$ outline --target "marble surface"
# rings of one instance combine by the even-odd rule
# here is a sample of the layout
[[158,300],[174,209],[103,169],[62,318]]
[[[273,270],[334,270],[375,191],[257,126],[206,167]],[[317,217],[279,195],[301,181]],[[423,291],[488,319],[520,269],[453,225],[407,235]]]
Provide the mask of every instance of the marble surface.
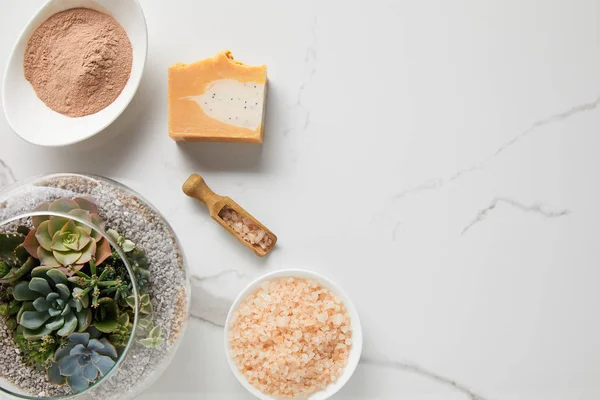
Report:
[[[139,191],[167,216],[182,241],[194,278],[193,318],[183,344],[170,368],[141,399],[250,399],[228,369],[223,350],[222,327],[227,308],[238,291],[252,278],[283,267],[306,267],[326,274],[347,290],[361,314],[365,336],[364,357],[355,375],[336,399],[584,400],[600,398],[600,299],[597,236],[600,223],[600,106],[600,2],[593,0],[549,0],[297,1],[227,0],[208,2],[142,0],[149,30],[149,56],[141,87],[131,106],[109,129],[89,141],[64,149],[45,149],[22,142],[0,117],[0,183],[48,172],[90,172],[115,178]],[[167,137],[167,67],[176,61],[191,62],[228,48],[243,62],[268,65],[270,82],[265,142],[263,146],[226,144],[176,144]],[[258,259],[210,220],[202,206],[183,195],[179,187],[191,172],[201,172],[215,191],[232,196],[279,235],[278,247],[267,259]],[[42,1],[0,1],[0,70],[4,68],[16,37]]]

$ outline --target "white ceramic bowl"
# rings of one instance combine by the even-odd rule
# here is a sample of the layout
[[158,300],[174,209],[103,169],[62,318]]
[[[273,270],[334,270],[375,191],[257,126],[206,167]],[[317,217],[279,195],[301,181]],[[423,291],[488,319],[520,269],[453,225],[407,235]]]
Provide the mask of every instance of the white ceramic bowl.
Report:
[[[140,84],[147,53],[147,29],[143,12],[137,0],[49,0],[34,16],[22,33],[15,46],[8,62],[4,77],[2,96],[5,114],[11,128],[22,138],[31,143],[44,146],[64,146],[82,141],[93,136],[107,127],[123,112],[132,99]],[[83,117],[75,118],[68,117],[50,109],[38,98],[32,86],[25,78],[23,69],[24,55],[28,40],[36,29],[51,16],[58,12],[77,7],[93,9],[110,15],[118,21],[127,33],[133,49],[132,69],[129,80],[121,93],[113,103],[97,113]]]
[[234,302],[228,314],[225,327],[225,349],[228,361],[232,371],[238,380],[252,395],[261,400],[276,400],[275,398],[261,392],[250,384],[238,369],[230,353],[229,336],[231,325],[231,319],[233,314],[247,297],[259,288],[261,283],[267,280],[279,278],[291,277],[309,279],[319,282],[322,286],[327,288],[340,297],[346,308],[347,313],[351,320],[352,338],[352,346],[349,353],[349,357],[347,365],[342,374],[337,381],[331,384],[325,389],[310,396],[307,400],[324,400],[329,398],[341,389],[348,381],[353,374],[360,360],[363,340],[362,329],[359,317],[357,312],[349,297],[333,282],[327,278],[315,272],[301,269],[287,269],[266,274],[257,279],[246,287],[238,296]]

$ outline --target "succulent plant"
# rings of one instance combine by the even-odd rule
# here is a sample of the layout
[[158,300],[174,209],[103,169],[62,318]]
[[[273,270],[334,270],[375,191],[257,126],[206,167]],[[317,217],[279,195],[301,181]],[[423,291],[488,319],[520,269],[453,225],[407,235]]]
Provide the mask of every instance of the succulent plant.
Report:
[[[139,297],[139,311],[140,313],[149,315],[153,313],[153,307],[150,298],[149,294],[144,294]],[[130,296],[125,299],[127,304],[133,309],[135,308],[135,296]]]
[[122,313],[119,317],[117,321],[117,326],[115,330],[111,334],[109,337],[110,341],[118,348],[122,348],[126,346],[129,340],[133,328],[133,324],[131,323],[129,313]]
[[49,335],[37,340],[28,340],[23,337],[23,327],[17,327],[14,336],[14,340],[23,354],[27,364],[36,366],[42,368],[47,368],[51,362],[55,351],[59,344],[59,341],[55,338]]
[[11,268],[6,262],[2,261],[0,261],[0,278],[2,278],[8,274],[10,272]]
[[28,257],[26,261],[20,266],[16,266],[11,268],[9,272],[4,277],[0,278],[0,284],[12,284],[22,278],[34,268],[38,265],[38,261],[32,257]]
[[16,249],[25,241],[25,236],[19,233],[2,233],[0,236],[0,262],[9,266],[18,263],[19,259],[16,254]]
[[114,331],[118,325],[119,311],[117,304],[113,299],[109,298],[100,298],[99,301],[99,305],[97,309],[94,314],[94,327],[101,332],[106,333],[110,333]]
[[5,325],[8,330],[13,331],[18,327],[18,325],[15,318],[10,318],[5,321]]
[[[150,272],[147,270],[148,266],[148,262],[144,249],[135,248],[136,244],[122,236],[115,229],[109,229],[107,233],[121,248],[125,253],[127,260],[132,268],[136,281],[137,286],[139,290],[144,291],[148,287]],[[114,251],[108,262],[114,267],[117,275],[121,277],[123,281],[127,281],[129,282],[127,270],[118,253]],[[122,287],[122,292],[125,292],[125,286]],[[117,297],[124,298],[128,296],[119,296]],[[129,287],[129,292],[131,292],[131,287]]]
[[139,342],[146,347],[151,348],[157,348],[163,344],[165,340],[162,336],[162,330],[160,326],[156,326],[151,329],[149,334],[147,338],[141,339],[140,338]]
[[101,290],[101,294],[106,295],[112,296],[115,301],[119,301],[126,298],[130,296],[132,292],[132,286],[131,282],[126,281],[118,279],[118,284]]
[[13,295],[16,300],[24,302],[17,316],[17,323],[23,327],[23,335],[26,339],[33,340],[39,339],[55,331],[60,336],[67,336],[76,330],[83,331],[90,325],[92,317],[87,294],[83,295],[81,288],[70,289],[66,275],[58,269],[46,267],[37,267],[31,272],[32,277],[30,281],[22,281],[16,284],[13,291]]
[[13,300],[9,302],[9,315],[13,316],[17,314],[20,309],[22,304],[18,301],[17,300]]
[[126,253],[132,252],[135,248],[135,244],[131,241],[120,235],[117,231],[113,229],[109,229],[106,233],[115,243],[117,243],[120,248]]
[[[49,267],[71,267],[77,270],[81,269],[84,264],[95,258],[96,264],[100,264],[111,255],[110,245],[103,237],[99,231],[87,225],[62,216],[37,216],[32,218],[35,229],[30,232],[25,239],[23,245],[31,256],[40,260],[42,266]],[[63,198],[50,203],[43,203],[33,211],[47,211],[67,214],[85,221],[95,226],[100,230],[104,229],[105,223],[99,216],[97,207],[89,198],[79,198],[71,199]]]
[[0,284],[12,284],[24,276],[33,268],[37,265],[36,260],[28,256],[27,252],[22,245],[26,237],[21,232],[25,232],[20,228],[20,232],[7,234],[0,234]]
[[106,375],[114,365],[118,355],[115,347],[106,338],[98,339],[90,339],[90,333],[74,333],[68,336],[68,344],[55,352],[53,362],[47,371],[50,382],[59,385],[67,383],[74,392],[80,392],[88,388],[91,383],[95,382],[98,378]]
[[120,279],[115,280],[107,279],[108,276],[112,277],[114,274],[114,269],[111,267],[105,267],[98,277],[96,263],[92,258],[89,263],[91,276],[82,271],[74,270],[75,276],[69,277],[68,280],[72,283],[83,289],[82,296],[91,293],[92,297],[92,307],[94,308],[98,307],[98,302],[101,294],[105,289],[119,287],[123,283]]
[[[136,247],[132,248],[135,244],[121,236],[114,229],[110,229],[106,232],[110,236],[119,244],[125,252],[125,256],[127,260],[132,268],[138,290],[143,292],[148,288],[150,273],[148,270],[148,260],[144,250]],[[117,252],[115,250],[105,263],[111,265],[115,270],[115,276],[120,277],[121,281],[131,282],[127,269],[123,261]]]

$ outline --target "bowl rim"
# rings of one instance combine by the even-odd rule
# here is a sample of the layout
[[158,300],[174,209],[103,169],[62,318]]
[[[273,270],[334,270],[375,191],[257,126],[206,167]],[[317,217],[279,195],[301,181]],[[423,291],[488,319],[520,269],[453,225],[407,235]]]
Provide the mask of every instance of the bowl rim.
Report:
[[270,272],[260,276],[250,283],[238,294],[228,312],[224,329],[224,343],[226,358],[233,373],[242,386],[258,399],[263,400],[276,400],[275,398],[264,393],[252,386],[238,369],[230,353],[229,336],[233,313],[238,309],[242,301],[246,299],[251,293],[260,287],[260,283],[270,279],[291,277],[305,279],[313,279],[340,297],[351,320],[352,334],[352,346],[350,350],[347,364],[339,378],[324,389],[309,396],[306,400],[326,400],[338,392],[348,382],[358,366],[361,357],[363,344],[363,334],[359,315],[349,296],[333,281],[320,273],[310,270],[298,268],[291,268]]
[[[139,77],[133,84],[132,90],[124,96],[126,100],[122,108],[111,118],[106,119],[106,121],[90,131],[87,135],[71,140],[58,143],[45,144],[36,142],[25,137],[17,130],[7,111],[7,96],[6,85],[10,65],[7,63],[3,74],[1,96],[4,114],[8,124],[11,129],[19,138],[28,143],[43,147],[56,148],[64,147],[79,143],[89,139],[95,136],[110,126],[127,109],[140,87],[146,65],[148,54],[148,30],[146,18],[141,4],[139,0],[130,0],[136,5],[140,12],[144,35],[144,40],[143,57],[139,57],[141,65]],[[9,56],[9,62],[14,55],[21,40],[34,21],[45,12],[46,8],[49,7],[53,0],[46,0],[40,7],[31,17],[22,29],[13,46]],[[123,90],[113,102],[125,94]]]

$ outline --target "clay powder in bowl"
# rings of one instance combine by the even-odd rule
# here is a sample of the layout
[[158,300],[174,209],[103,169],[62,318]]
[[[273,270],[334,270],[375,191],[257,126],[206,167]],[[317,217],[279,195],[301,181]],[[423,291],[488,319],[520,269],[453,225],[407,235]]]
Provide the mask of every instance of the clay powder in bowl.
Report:
[[80,117],[96,113],[111,104],[123,90],[130,76],[132,61],[132,51],[131,44],[124,30],[112,16],[86,8],[73,8],[55,14],[38,27],[27,43],[24,60],[24,76],[32,85],[39,98],[49,107],[55,111],[70,117]]
[[2,95],[5,114],[12,129],[27,142],[45,146],[62,146],[85,140],[106,128],[122,113],[132,99],[140,83],[147,53],[147,35],[145,19],[139,3],[135,0],[52,0],[45,4],[32,19],[21,35],[9,60],[5,74]]

